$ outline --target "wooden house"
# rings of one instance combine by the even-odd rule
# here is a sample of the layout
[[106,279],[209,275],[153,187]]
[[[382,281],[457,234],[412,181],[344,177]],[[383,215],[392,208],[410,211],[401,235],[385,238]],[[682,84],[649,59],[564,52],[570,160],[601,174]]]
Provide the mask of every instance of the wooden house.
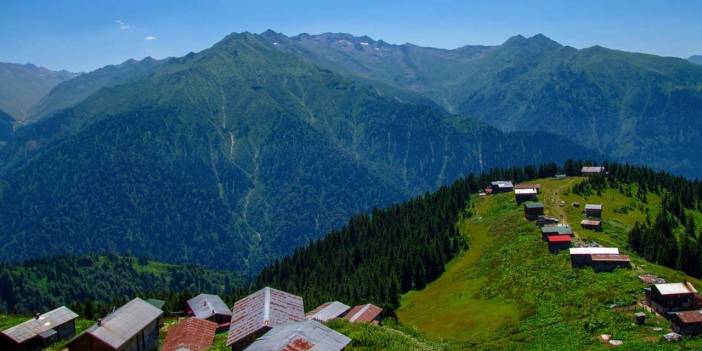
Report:
[[672,329],[677,333],[685,335],[696,335],[702,333],[702,311],[698,310],[692,310],[690,311],[684,311],[672,313],[670,317]]
[[536,202],[528,201],[523,204],[524,208],[524,213],[525,217],[529,220],[537,220],[539,217],[544,215],[544,204],[540,202]]
[[655,284],[650,287],[645,289],[646,295],[646,299],[650,307],[660,314],[664,315],[670,312],[675,312],[696,309],[698,305],[697,301],[699,297],[697,291],[691,283],[687,282],[674,283]]
[[67,338],[75,333],[75,320],[79,315],[63,306],[35,317],[20,324],[7,329],[0,333],[0,350],[11,351],[31,351],[43,349],[61,339]]
[[383,309],[379,307],[372,304],[367,304],[363,305],[358,305],[353,307],[344,317],[347,321],[354,323],[378,323],[380,320],[383,310]]
[[327,302],[319,306],[306,314],[306,318],[314,320],[321,322],[327,322],[334,319],[342,317],[350,310],[350,306],[349,306],[338,301],[331,302]]
[[493,193],[497,193],[510,192],[514,190],[513,182],[509,181],[493,181],[492,183],[491,181],[491,186]]
[[247,346],[246,351],[303,351],[310,350],[339,351],[344,350],[351,341],[348,337],[334,330],[315,320],[307,320],[305,321],[291,323],[274,327],[264,335],[259,338],[248,347]]
[[585,207],[585,215],[589,217],[596,218],[601,218],[602,216],[603,205],[599,204],[586,204]]
[[514,190],[515,198],[516,202],[519,204],[528,201],[533,201],[537,200],[537,191],[534,189],[516,189]]
[[72,351],[149,351],[157,349],[159,342],[159,327],[162,323],[163,311],[139,298],[135,298],[102,319],[68,343],[68,349]]
[[567,235],[572,236],[573,234],[572,228],[568,225],[564,224],[557,225],[545,225],[541,227],[542,237],[543,241],[547,241],[549,236],[556,235]]
[[301,297],[269,287],[266,287],[237,301],[234,305],[227,343],[234,350],[241,350],[274,327],[305,320],[303,301]]
[[163,345],[162,351],[206,351],[212,346],[218,325],[217,323],[204,319],[199,319],[194,317],[190,317],[179,322],[169,329]]
[[606,174],[606,170],[605,167],[599,166],[583,166],[581,169],[581,175],[585,177],[589,177],[597,175]]
[[595,220],[585,219],[581,221],[581,228],[597,231],[601,231],[602,229],[601,221],[599,220]]
[[548,237],[548,248],[551,253],[557,253],[558,251],[570,249],[571,245],[571,239],[572,239],[570,235],[553,235]]
[[593,254],[590,258],[590,265],[594,270],[596,272],[610,272],[618,268],[631,268],[631,262],[630,257],[626,255],[604,254]]
[[217,323],[220,327],[225,329],[228,328],[232,314],[229,308],[225,303],[218,295],[206,294],[200,294],[186,301],[188,314],[199,319],[208,320]]
[[569,250],[571,261],[571,265],[573,268],[577,268],[586,266],[590,266],[592,263],[592,255],[619,255],[619,248],[593,247],[577,247],[575,248],[570,248]]

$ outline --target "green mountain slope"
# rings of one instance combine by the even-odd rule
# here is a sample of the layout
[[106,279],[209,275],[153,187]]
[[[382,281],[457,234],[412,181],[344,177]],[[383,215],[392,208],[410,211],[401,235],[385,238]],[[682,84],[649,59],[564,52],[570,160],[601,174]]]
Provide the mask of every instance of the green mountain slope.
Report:
[[30,261],[15,265],[0,264],[0,312],[9,313],[31,314],[38,311],[46,311],[61,305],[69,306],[85,318],[93,318],[92,314],[99,315],[118,303],[130,300],[135,296],[164,299],[168,302],[167,310],[179,311],[183,308],[179,299],[190,294],[204,292],[219,294],[229,293],[242,284],[243,279],[229,272],[208,270],[199,266],[166,264],[141,258],[111,255],[86,255],[84,256],[62,256]]
[[10,139],[14,132],[14,124],[15,122],[13,118],[2,110],[0,110],[0,146],[1,146]]
[[82,74],[61,83],[56,86],[46,95],[32,107],[28,121],[35,121],[51,114],[59,110],[73,106],[101,89],[137,81],[143,79],[152,73],[162,64],[168,60],[156,60],[150,57],[147,57],[140,61],[131,59],[118,65],[110,65],[88,73]]
[[[449,257],[437,279],[403,294],[398,308],[386,315],[396,317],[406,331],[415,328],[423,340],[434,340],[434,344],[393,349],[411,349],[546,350],[606,350],[612,347],[599,339],[599,335],[606,334],[625,343],[618,349],[631,350],[682,350],[700,348],[700,338],[686,338],[676,344],[665,341],[661,336],[670,331],[669,321],[662,317],[647,312],[647,322],[641,327],[632,322],[632,314],[643,309],[636,304],[642,300],[644,285],[637,275],[650,272],[671,282],[687,280],[700,287],[702,281],[685,273],[647,261],[629,246],[629,232],[635,225],[660,210],[667,194],[691,194],[688,198],[699,199],[699,184],[645,169],[611,164],[612,174],[604,186],[589,185],[585,178],[535,179],[543,186],[540,198],[546,205],[546,213],[573,224],[577,241],[618,247],[632,258],[634,266],[631,270],[619,270],[609,273],[595,273],[590,269],[571,269],[568,253],[550,254],[537,227],[524,219],[522,207],[516,205],[512,193],[483,197],[471,196],[469,204],[457,215],[455,239],[463,239],[468,246],[464,252]],[[409,272],[434,270],[430,246],[421,240],[407,239],[418,244],[407,248],[404,240],[387,237],[397,228],[404,228],[419,204],[436,207],[439,214],[448,208],[441,203],[447,194],[458,194],[459,189],[471,189],[491,179],[505,178],[519,180],[539,175],[533,172],[514,170],[491,174],[486,178],[468,178],[447,189],[442,197],[439,193],[390,209],[394,219],[386,221],[382,212],[377,220],[363,227],[358,219],[351,221],[347,230],[327,237],[263,272],[258,283],[288,288],[311,300],[337,299],[351,303],[372,302],[390,308],[394,305],[391,286],[392,276],[403,276],[404,264],[419,261]],[[572,202],[604,204],[604,231],[595,232],[579,227],[583,209],[571,206]],[[392,332],[390,326],[370,327],[360,341],[354,340],[352,345],[383,349],[382,336]],[[391,244],[385,256],[367,248],[378,236]],[[673,248],[681,244],[669,237],[659,241],[659,246],[672,242]],[[696,208],[687,210],[688,216],[699,217],[702,213]],[[700,242],[700,235],[693,234],[685,240]],[[366,269],[362,262],[373,262],[374,269]],[[394,246],[406,255],[392,255]],[[365,239],[364,233],[375,233],[371,238]],[[439,218],[426,224],[443,223]],[[376,340],[371,347],[363,343]],[[413,250],[427,250],[423,255]],[[355,272],[350,280],[347,271]]]
[[702,164],[694,151],[700,148],[702,93],[702,68],[685,60],[612,50],[597,46],[580,50],[558,44],[542,35],[527,38],[520,36],[511,38],[501,45],[492,47],[471,46],[450,50],[417,47],[410,44],[392,45],[365,37],[355,37],[343,34],[302,35],[291,37],[269,31],[263,35],[280,50],[293,53],[317,64],[385,86],[389,86],[424,95],[453,112],[484,121],[503,130],[540,130],[558,134],[623,161],[650,165],[676,173],[691,176],[702,176]]
[[[449,115],[431,106],[402,103],[373,89],[279,51],[257,35],[234,33],[206,51],[165,62],[145,79],[101,90],[75,107],[18,130],[12,142],[1,150],[0,231],[5,239],[0,246],[1,260],[21,260],[70,252],[74,254],[109,251],[152,257],[169,262],[195,262],[210,266],[255,271],[274,257],[286,254],[340,225],[351,216],[443,185],[470,171],[478,171],[501,165],[521,164],[574,157],[587,158],[600,156],[556,136],[533,133],[506,134],[476,121]],[[58,234],[65,240],[50,240]]]
[[0,109],[9,114],[18,121],[23,121],[28,118],[30,109],[56,85],[75,76],[75,74],[67,71],[53,71],[30,64],[25,65],[8,63],[0,63]]

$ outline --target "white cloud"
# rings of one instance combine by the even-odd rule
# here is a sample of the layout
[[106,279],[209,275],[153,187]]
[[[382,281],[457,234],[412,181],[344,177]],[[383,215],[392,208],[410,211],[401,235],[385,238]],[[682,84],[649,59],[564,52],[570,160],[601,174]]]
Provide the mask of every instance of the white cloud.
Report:
[[158,38],[154,36],[148,36],[144,37],[144,40],[150,41],[155,40],[159,39]]
[[118,19],[115,21],[118,25],[120,30],[125,30],[130,29],[130,25],[128,25],[124,22],[121,20]]

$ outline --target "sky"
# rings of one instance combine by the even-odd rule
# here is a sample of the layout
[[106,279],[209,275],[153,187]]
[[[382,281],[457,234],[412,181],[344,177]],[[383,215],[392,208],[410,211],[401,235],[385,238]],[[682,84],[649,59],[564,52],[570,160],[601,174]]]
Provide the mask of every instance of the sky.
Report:
[[528,36],[541,33],[562,44],[580,48],[597,45],[624,50],[668,56],[687,57],[694,54],[702,54],[702,1],[599,0],[525,1],[444,1],[372,1],[360,0],[348,1],[320,0],[306,1],[142,0],[138,1],[78,0],[63,1],[17,0],[2,0],[0,4],[0,62],[32,63],[52,69],[65,69],[75,72],[85,72],[110,64],[117,64],[131,58],[180,56],[210,47],[229,33],[246,31],[257,33],[270,29],[289,35],[303,33],[343,32],[380,39],[396,44],[407,43],[444,48],[454,48],[469,44],[496,45],[517,34]]

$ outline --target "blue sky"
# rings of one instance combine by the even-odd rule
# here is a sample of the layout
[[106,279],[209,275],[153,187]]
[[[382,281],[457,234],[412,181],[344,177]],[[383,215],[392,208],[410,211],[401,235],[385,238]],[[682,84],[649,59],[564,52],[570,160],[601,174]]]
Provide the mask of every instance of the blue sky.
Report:
[[620,1],[614,0],[564,1],[404,1],[390,2],[358,0],[347,2],[333,1],[219,1],[153,0],[131,1],[74,0],[66,1],[8,0],[0,2],[0,62],[30,62],[53,69],[67,69],[73,71],[88,71],[108,64],[119,63],[129,58],[180,56],[209,47],[228,33],[246,31],[259,33],[269,28],[290,35],[302,33],[346,32],[358,35],[364,34],[396,44],[410,42],[419,45],[452,48],[468,44],[499,44],[515,34],[530,35],[542,33],[561,43],[579,48],[598,45],[625,50],[683,57],[702,53],[702,1]]

